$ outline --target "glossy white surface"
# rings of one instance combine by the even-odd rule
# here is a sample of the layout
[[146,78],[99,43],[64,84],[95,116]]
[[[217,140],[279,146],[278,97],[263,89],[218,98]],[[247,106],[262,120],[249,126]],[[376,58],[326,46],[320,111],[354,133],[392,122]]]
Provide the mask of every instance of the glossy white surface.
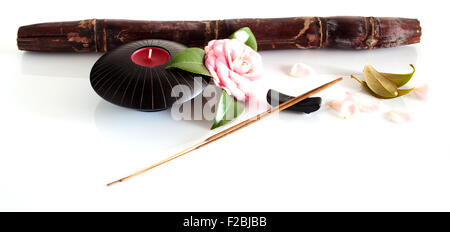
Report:
[[[56,1],[35,1],[6,4],[1,11],[0,61],[2,70],[0,84],[0,211],[103,210],[196,211],[383,211],[450,210],[450,179],[449,111],[448,40],[450,36],[444,21],[446,14],[442,1],[425,2],[421,1],[378,1],[371,6],[360,1],[322,1],[318,3],[280,0],[276,3],[261,1],[256,8],[253,1],[173,1],[170,13],[152,9],[169,7],[166,1],[145,1],[116,5],[103,1],[78,1],[69,8]],[[295,95],[340,76],[346,77],[343,82],[321,94],[325,103],[342,95],[347,91],[359,92],[368,99],[356,82],[348,78],[349,73],[359,74],[368,59],[376,67],[388,72],[410,72],[409,63],[415,64],[418,70],[409,86],[427,83],[431,86],[428,100],[417,99],[413,94],[397,99],[383,102],[385,109],[377,113],[362,113],[345,120],[338,117],[324,104],[321,110],[310,115],[283,112],[277,117],[268,118],[223,139],[129,181],[107,188],[105,184],[155,162],[211,134],[208,121],[175,121],[170,118],[170,112],[144,113],[117,107],[102,100],[91,88],[89,81],[90,69],[100,54],[52,54],[21,52],[15,48],[16,30],[21,25],[50,21],[74,20],[92,18],[169,19],[195,19],[249,17],[282,17],[306,15],[360,15],[417,17],[422,21],[423,39],[419,45],[371,51],[308,50],[262,52],[266,80],[273,88]],[[293,78],[286,75],[295,62],[303,62],[313,67],[319,75],[305,78]],[[414,120],[401,126],[387,121],[384,113],[391,109],[408,111]]]

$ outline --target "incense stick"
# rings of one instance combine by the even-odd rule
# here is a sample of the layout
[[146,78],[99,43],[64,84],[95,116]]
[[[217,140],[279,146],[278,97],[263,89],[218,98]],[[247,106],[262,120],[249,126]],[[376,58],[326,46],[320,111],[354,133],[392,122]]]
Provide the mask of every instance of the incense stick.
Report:
[[336,83],[342,80],[342,77],[335,80],[314,89],[283,103],[264,112],[250,118],[229,128],[222,131],[209,137],[204,140],[193,145],[173,155],[150,166],[144,169],[132,174],[128,176],[107,184],[107,187],[117,183],[122,182],[126,180],[141,174],[163,164],[180,157],[188,153],[206,145],[217,140],[226,136],[251,124],[264,118],[273,113],[279,112],[319,92],[325,89],[330,87]]

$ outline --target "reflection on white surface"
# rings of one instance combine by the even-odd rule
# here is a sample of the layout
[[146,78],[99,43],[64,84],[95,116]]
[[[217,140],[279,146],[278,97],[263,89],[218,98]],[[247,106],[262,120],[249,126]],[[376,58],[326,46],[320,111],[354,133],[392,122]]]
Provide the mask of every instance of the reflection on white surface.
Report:
[[[69,211],[135,210],[150,211],[328,211],[450,211],[450,148],[448,140],[450,110],[448,106],[450,79],[447,71],[449,30],[442,26],[448,14],[444,1],[429,2],[413,0],[406,5],[404,1],[381,0],[369,7],[359,1],[325,1],[305,6],[305,1],[260,1],[254,11],[254,1],[232,0],[218,6],[204,0],[193,5],[191,1],[174,1],[171,14],[161,10],[149,12],[148,7],[137,8],[135,3],[121,4],[103,11],[106,1],[71,4],[71,11],[57,1],[30,1],[12,1],[2,5],[2,35],[0,39],[0,62],[2,66],[0,81],[0,210]],[[356,15],[412,17],[420,19],[423,30],[422,43],[413,46],[369,51],[314,50],[262,51],[266,79],[272,88],[291,95],[296,95],[340,76],[347,77],[344,81],[319,94],[325,103],[350,91],[365,94],[357,82],[348,78],[349,73],[358,75],[368,59],[379,71],[405,73],[410,72],[409,63],[416,64],[417,71],[409,85],[430,83],[430,94],[428,100],[420,100],[411,95],[383,102],[387,108],[408,111],[414,119],[410,122],[398,125],[385,120],[383,112],[358,114],[347,120],[335,116],[326,106],[309,115],[282,111],[278,119],[269,117],[203,148],[122,184],[107,189],[105,184],[169,156],[209,132],[210,121],[173,121],[167,112],[147,113],[121,108],[104,101],[92,90],[89,80],[90,69],[101,54],[65,54],[21,52],[16,49],[17,26],[42,22],[93,18],[120,18],[150,20],[175,20],[256,17],[308,16]],[[312,66],[319,75],[306,78],[294,78],[287,76],[291,66],[299,61]],[[167,9],[167,1],[151,1],[152,9]]]
[[208,133],[211,122],[203,120],[175,120],[171,118],[170,109],[156,112],[143,112],[116,106],[102,100],[97,106],[95,112],[95,124],[99,132],[107,139],[114,143],[125,143],[131,146],[138,146],[149,149],[165,149],[185,144],[198,140],[203,137]]
[[103,54],[99,53],[83,53],[79,54],[71,53],[56,53],[34,52],[23,52],[20,68],[22,73],[26,75],[32,75],[54,77],[88,78],[91,68],[95,62]]
[[[90,123],[93,116],[97,131],[108,141],[115,143],[121,143],[125,146],[135,146],[145,149],[164,149],[185,144],[206,136],[209,132],[211,121],[201,120],[184,120],[178,121],[171,119],[170,110],[155,112],[142,112],[117,106],[105,101],[95,94],[90,85],[89,78],[90,69],[101,54],[87,54],[41,53],[25,52],[20,54],[20,72],[24,77],[15,80],[15,96],[16,106],[31,114],[62,120],[72,120],[84,123]],[[262,53],[265,70],[264,78],[260,83],[264,92],[258,93],[264,102],[266,89],[272,88],[290,95],[298,95],[311,88],[340,76],[347,77],[351,74],[360,74],[365,63],[369,60],[376,67],[382,67],[390,72],[401,72],[408,71],[409,63],[415,64],[417,59],[417,51],[415,46],[369,51],[311,50],[263,51]],[[350,78],[346,78],[339,84],[340,88],[334,88],[320,94],[324,98],[322,110],[317,113],[327,113],[327,100],[346,91],[360,91],[359,85]],[[312,77],[298,78],[288,76],[291,66],[297,62],[306,63],[315,69],[317,75]],[[390,107],[404,108],[407,106],[402,98],[392,100],[387,103]],[[280,119],[289,121],[298,119],[295,114],[284,112]],[[263,104],[241,117],[248,117],[264,110],[266,106]],[[311,116],[304,115],[305,119],[313,120]],[[400,57],[397,59],[390,59],[390,57]],[[65,77],[75,78],[69,80]]]
[[366,62],[373,64],[376,68],[379,67],[388,72],[396,72],[409,71],[409,64],[415,64],[417,61],[417,46],[405,46],[396,48],[369,50],[363,50],[359,51],[351,50],[321,49],[300,50],[266,51],[262,51],[264,66],[267,69],[272,69],[278,66],[284,74],[288,74],[293,64],[300,62],[304,63],[310,66],[319,74],[346,76],[361,73]]
[[[341,83],[319,94],[324,100],[321,110],[308,115],[282,111],[278,117],[269,117],[227,137],[126,183],[107,189],[104,185],[108,182],[156,162],[217,131],[210,131],[211,121],[177,121],[172,119],[169,110],[157,112],[142,112],[117,106],[105,101],[92,90],[89,79],[90,69],[101,54],[61,54],[14,52],[0,55],[0,61],[7,64],[0,88],[2,111],[1,130],[5,138],[0,148],[0,176],[10,176],[19,169],[25,171],[3,181],[0,193],[5,207],[41,210],[61,209],[100,210],[104,209],[181,210],[278,210],[311,208],[359,209],[360,205],[382,209],[409,208],[411,202],[425,194],[445,199],[449,192],[448,186],[442,184],[448,176],[449,159],[445,136],[435,136],[440,130],[448,131],[447,114],[440,112],[445,101],[445,91],[431,90],[439,96],[422,102],[411,95],[383,102],[387,110],[395,109],[410,112],[414,120],[402,126],[388,122],[381,111],[373,114],[360,113],[347,121],[335,115],[326,105],[328,101],[339,97],[349,90],[369,98],[356,81],[348,78],[349,73],[359,75],[368,59],[380,71],[401,73],[410,71],[409,63],[416,64],[417,71],[411,83],[430,83],[435,76],[427,76],[435,65],[424,59],[424,50],[419,45],[369,51],[317,50],[262,51],[265,73],[261,85],[292,95],[297,95],[340,76],[346,77]],[[291,65],[302,61],[314,68],[318,75],[305,78],[288,77]],[[377,202],[366,201],[368,197],[381,200]],[[258,113],[258,108],[242,118]],[[445,85],[450,79],[439,77]],[[269,202],[275,195],[279,200]],[[180,198],[180,191],[187,195]]]

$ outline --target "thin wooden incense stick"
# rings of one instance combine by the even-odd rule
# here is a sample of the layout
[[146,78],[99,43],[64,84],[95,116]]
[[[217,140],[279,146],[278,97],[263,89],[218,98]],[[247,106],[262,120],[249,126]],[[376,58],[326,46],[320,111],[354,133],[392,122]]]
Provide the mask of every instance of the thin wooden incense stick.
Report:
[[311,96],[317,93],[330,87],[343,79],[341,77],[305,93],[268,110],[231,127],[209,137],[204,140],[193,145],[173,155],[150,166],[144,169],[132,174],[128,176],[107,184],[107,187],[117,183],[122,182],[136,176],[148,171],[154,168],[184,155],[199,148],[218,140],[230,134],[266,117],[271,114],[281,111]]

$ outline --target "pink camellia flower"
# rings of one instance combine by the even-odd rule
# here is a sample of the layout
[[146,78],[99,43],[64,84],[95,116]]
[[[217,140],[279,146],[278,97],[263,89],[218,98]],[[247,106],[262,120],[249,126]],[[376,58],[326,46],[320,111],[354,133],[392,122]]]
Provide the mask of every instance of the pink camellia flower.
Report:
[[247,101],[251,95],[252,92],[251,81],[258,79],[262,73],[262,60],[260,55],[248,46],[236,39],[225,39],[221,40],[211,40],[205,48],[205,66],[211,74],[213,80],[216,85],[224,89],[228,94],[233,96],[240,101]]

